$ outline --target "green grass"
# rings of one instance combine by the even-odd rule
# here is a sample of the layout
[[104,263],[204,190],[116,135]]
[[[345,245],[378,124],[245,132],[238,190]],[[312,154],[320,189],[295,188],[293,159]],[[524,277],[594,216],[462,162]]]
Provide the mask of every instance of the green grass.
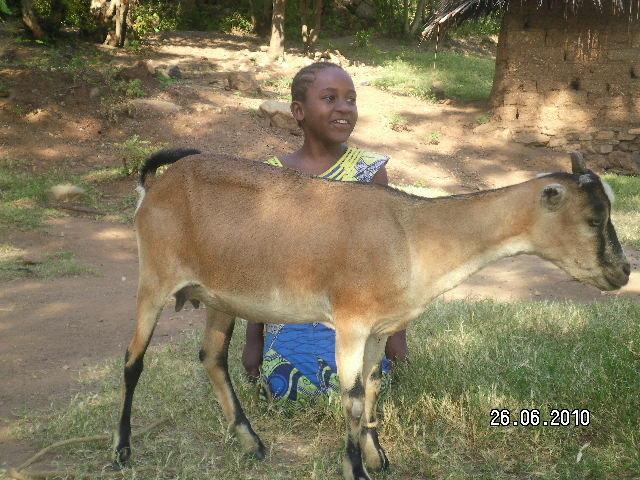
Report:
[[[606,302],[588,305],[557,303],[435,302],[409,331],[411,363],[399,370],[382,396],[380,407],[383,419],[379,434],[392,462],[392,473],[374,478],[535,479],[632,478],[640,469],[638,442],[640,382],[637,373],[640,366],[640,305],[614,298]],[[134,431],[162,417],[171,417],[172,423],[134,442],[134,468],[124,472],[123,478],[157,478],[338,479],[344,424],[335,396],[298,410],[258,400],[253,388],[241,379],[239,357],[243,329],[238,328],[232,344],[231,372],[248,415],[268,447],[267,461],[259,462],[245,458],[229,434],[197,356],[199,335],[191,334],[177,344],[151,349],[146,358],[145,370],[137,390],[133,413]],[[100,385],[96,392],[78,395],[69,406],[38,413],[29,412],[15,427],[16,433],[42,446],[70,437],[108,432],[115,426],[120,397],[121,360],[91,368],[82,375],[85,381]],[[547,420],[551,408],[590,409],[590,426],[542,427],[490,427],[490,410],[505,407],[516,415],[523,408],[537,408]],[[110,457],[110,446],[105,442],[66,448],[60,460],[78,473],[99,471]],[[147,467],[156,471],[136,474],[136,469]],[[582,448],[582,458],[576,463],[577,454]]]
[[34,174],[18,162],[5,159],[0,161],[0,232],[8,228],[17,228],[23,230],[30,230],[41,228],[47,218],[65,215],[61,211],[49,208],[47,201],[47,193],[52,186],[61,183],[70,183],[82,187],[86,193],[82,200],[83,205],[108,213],[119,214],[126,221],[130,218],[135,204],[135,195],[132,188],[132,194],[123,199],[107,201],[98,187],[101,182],[112,181],[123,177],[122,169],[100,169],[89,172],[83,175],[71,173],[65,169],[55,168],[44,173]]
[[491,91],[495,67],[495,59],[491,58],[438,51],[434,58],[434,51],[420,47],[400,45],[396,42],[372,40],[369,48],[360,48],[347,42],[332,40],[334,48],[338,48],[347,58],[378,68],[372,84],[379,88],[403,95],[414,96],[428,100],[435,100],[431,88],[434,82],[441,82],[446,97],[455,98],[466,101],[488,100]]
[[622,243],[629,244],[640,250],[640,177],[612,175],[605,175],[604,179],[610,184],[614,191],[616,198],[613,208],[612,219],[616,229],[619,238]]
[[28,278],[35,278],[48,279],[57,277],[61,277],[81,275],[95,275],[96,271],[91,267],[78,263],[72,252],[63,251],[48,255],[34,263],[30,262],[25,262],[22,257],[24,252],[10,245],[0,245],[0,282],[4,282],[17,279]]

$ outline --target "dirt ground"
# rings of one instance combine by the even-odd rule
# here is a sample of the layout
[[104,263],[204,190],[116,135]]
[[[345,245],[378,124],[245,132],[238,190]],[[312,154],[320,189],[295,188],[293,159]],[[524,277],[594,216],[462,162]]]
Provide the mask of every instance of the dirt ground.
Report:
[[[207,152],[233,153],[256,161],[297,148],[302,138],[267,125],[254,112],[269,93],[253,96],[225,90],[223,79],[227,71],[252,70],[260,80],[292,75],[302,64],[304,58],[290,53],[286,63],[264,67],[257,40],[190,32],[162,36],[150,50],[137,56],[124,52],[112,52],[114,65],[133,65],[140,57],[179,65],[184,79],[163,90],[149,79],[150,97],[170,101],[181,107],[179,112],[163,116],[121,116],[115,125],[98,115],[99,100],[85,84],[62,73],[36,73],[25,67],[1,65],[0,73],[10,88],[10,97],[0,99],[0,158],[22,159],[36,172],[58,166],[80,173],[98,167],[120,165],[121,155],[115,145],[136,134],[155,145],[192,146]],[[42,231],[13,231],[0,242],[15,245],[34,257],[61,250],[73,252],[80,262],[95,267],[97,275],[45,280],[15,280],[0,285],[0,468],[17,464],[35,452],[32,445],[12,439],[9,426],[19,414],[53,404],[61,405],[81,389],[76,377],[82,368],[122,354],[134,329],[137,256],[133,226],[76,214],[50,220]],[[478,128],[477,118],[487,112],[487,105],[452,102],[435,104],[387,93],[368,85],[375,74],[375,67],[349,67],[358,91],[360,118],[351,142],[365,148],[390,154],[389,177],[392,184],[415,184],[449,193],[461,193],[511,184],[533,177],[536,173],[569,169],[568,155],[559,152],[512,143],[484,124]],[[535,257],[523,256],[495,263],[444,295],[444,299],[467,298],[597,301],[610,294],[577,283],[554,266]],[[188,329],[201,327],[203,313],[186,310],[177,314],[166,308],[152,342],[169,342]],[[640,253],[627,248],[634,269],[630,284],[617,293],[640,302]],[[0,33],[0,50],[19,59],[32,55],[32,47],[15,43],[12,36]],[[134,179],[104,185],[109,196],[123,197],[134,189]],[[409,130],[397,132],[387,127],[387,117],[397,112],[409,119]],[[433,132],[438,132],[439,144],[432,144]],[[15,105],[22,106],[17,115]]]

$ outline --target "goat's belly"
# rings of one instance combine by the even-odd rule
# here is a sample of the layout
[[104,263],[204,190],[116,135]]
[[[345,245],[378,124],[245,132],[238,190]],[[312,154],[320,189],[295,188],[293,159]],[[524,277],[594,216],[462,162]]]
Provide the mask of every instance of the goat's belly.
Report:
[[269,323],[307,323],[318,322],[332,326],[331,307],[326,297],[316,295],[291,298],[274,291],[264,294],[244,295],[240,293],[218,292],[206,292],[206,298],[201,298],[204,303],[216,309],[254,322]]

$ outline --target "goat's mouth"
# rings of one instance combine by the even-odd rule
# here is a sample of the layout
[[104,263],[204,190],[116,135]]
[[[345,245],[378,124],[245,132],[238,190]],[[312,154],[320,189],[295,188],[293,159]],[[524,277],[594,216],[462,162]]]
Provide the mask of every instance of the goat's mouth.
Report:
[[616,273],[610,272],[606,272],[598,278],[594,279],[596,281],[592,282],[595,286],[601,290],[606,291],[610,291],[617,290],[621,288],[627,284],[629,280],[629,275],[623,272]]

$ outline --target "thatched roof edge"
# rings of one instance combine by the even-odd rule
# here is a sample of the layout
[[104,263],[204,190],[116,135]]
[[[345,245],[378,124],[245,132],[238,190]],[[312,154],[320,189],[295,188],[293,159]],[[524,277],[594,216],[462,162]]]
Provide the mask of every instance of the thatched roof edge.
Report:
[[585,2],[593,2],[595,6],[601,9],[606,5],[612,8],[613,12],[628,15],[630,20],[634,18],[638,20],[640,9],[640,0],[611,0],[609,4],[606,0],[445,0],[427,24],[422,33],[423,38],[433,36],[438,30],[442,30],[461,23],[467,20],[479,18],[500,9],[508,9],[511,2],[519,1],[523,3],[529,1],[536,2],[538,7],[549,2],[578,13]]

